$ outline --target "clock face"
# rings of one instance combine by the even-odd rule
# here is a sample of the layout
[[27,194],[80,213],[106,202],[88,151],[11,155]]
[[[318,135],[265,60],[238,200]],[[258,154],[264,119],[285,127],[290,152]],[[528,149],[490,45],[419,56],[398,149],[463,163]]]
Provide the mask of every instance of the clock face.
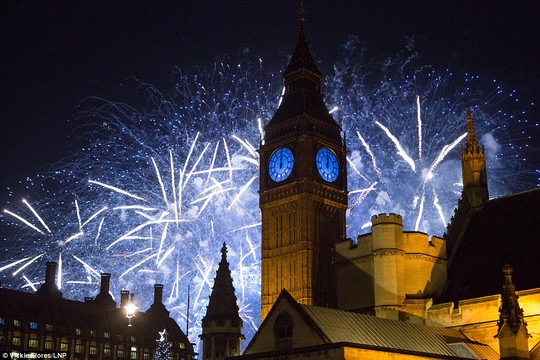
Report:
[[335,154],[330,149],[326,148],[322,148],[317,152],[316,159],[316,163],[318,171],[320,175],[325,181],[330,182],[334,182],[338,178],[339,172],[339,165],[338,160]]
[[293,168],[294,162],[294,158],[293,154],[291,150],[287,148],[280,148],[274,152],[270,159],[268,166],[269,174],[271,179],[276,182],[280,182],[286,179],[291,173]]

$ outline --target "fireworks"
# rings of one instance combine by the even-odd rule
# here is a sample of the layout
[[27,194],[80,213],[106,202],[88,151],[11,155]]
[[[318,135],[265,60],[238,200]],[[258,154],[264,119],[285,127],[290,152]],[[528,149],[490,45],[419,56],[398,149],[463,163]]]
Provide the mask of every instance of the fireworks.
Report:
[[[6,232],[0,270],[9,286],[36,289],[43,277],[43,261],[56,260],[61,268],[58,284],[66,297],[79,299],[97,293],[101,272],[112,272],[111,290],[116,298],[122,287],[133,292],[140,308],[144,310],[150,305],[154,283],[164,283],[164,301],[172,316],[185,328],[189,288],[191,306],[189,324],[191,340],[196,343],[220,255],[221,243],[226,242],[246,335],[250,337],[258,325],[260,303],[260,217],[257,182],[259,172],[258,143],[263,136],[263,124],[269,121],[278,104],[281,91],[281,74],[263,68],[261,59],[253,63],[246,60],[233,67],[224,61],[197,74],[179,73],[175,89],[169,97],[145,82],[131,80],[138,90],[134,106],[97,99],[88,100],[80,114],[77,142],[84,144],[80,151],[33,179],[30,185],[40,196],[6,204],[2,219]],[[396,212],[404,215],[405,230],[418,230],[441,235],[459,198],[461,173],[458,150],[466,128],[465,115],[466,107],[473,107],[478,134],[483,134],[488,158],[491,195],[501,195],[515,190],[507,182],[508,167],[520,172],[524,161],[515,158],[523,149],[509,147],[513,134],[527,128],[525,114],[511,110],[524,108],[492,83],[494,92],[475,77],[457,78],[449,72],[438,74],[430,68],[414,65],[413,58],[367,63],[356,52],[355,44],[349,44],[348,53],[327,78],[326,90],[328,107],[343,128],[348,148],[350,207],[348,214],[348,234],[352,237],[369,230],[364,227],[373,213]],[[522,177],[529,187],[537,185]],[[506,133],[511,123],[515,132]]]

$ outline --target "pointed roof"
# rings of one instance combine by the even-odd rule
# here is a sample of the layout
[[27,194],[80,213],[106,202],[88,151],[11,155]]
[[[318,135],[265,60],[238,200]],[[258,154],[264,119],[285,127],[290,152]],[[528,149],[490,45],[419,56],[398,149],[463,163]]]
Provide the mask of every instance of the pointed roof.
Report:
[[507,263],[502,270],[504,278],[503,292],[501,298],[501,308],[499,309],[500,315],[498,323],[498,335],[502,331],[503,327],[508,326],[511,330],[516,335],[521,326],[526,326],[523,315],[523,310],[519,307],[518,297],[515,291],[515,287],[512,281],[512,273],[513,269]]
[[483,153],[483,148],[480,147],[478,141],[474,124],[474,117],[471,108],[468,108],[466,117],[467,119],[467,136],[466,147],[464,151],[465,153],[476,154],[482,151]]
[[529,275],[540,273],[540,241],[538,241],[538,215],[540,211],[540,187],[530,190],[502,197],[490,199],[481,210],[469,212],[470,219],[466,221],[464,227],[455,230],[460,232],[459,237],[455,243],[449,245],[449,252],[454,254],[448,266],[448,280],[444,295],[439,301],[454,301],[492,295],[500,293],[500,278],[493,276],[484,276],[480,274],[497,274],[505,264],[517,264],[528,271],[515,273],[513,277],[522,289],[540,288],[540,277]]
[[219,264],[209,301],[206,314],[203,319],[203,323],[210,320],[226,320],[241,321],[239,314],[239,310],[236,297],[230,270],[226,255],[227,251],[226,243],[223,243],[221,251],[221,260]]
[[[275,320],[284,311],[290,313],[295,322],[294,327],[299,331],[297,336],[302,337],[302,347],[289,348],[281,351],[287,354],[296,353],[301,353],[303,347],[306,352],[326,346],[337,346],[361,348],[394,353],[403,353],[411,355],[441,357],[462,358],[458,355],[461,348],[478,356],[475,358],[498,359],[497,355],[489,346],[471,340],[460,330],[425,325],[402,321],[379,318],[373,316],[340,310],[331,309],[310,305],[298,304],[286,290],[282,290],[281,294],[244,352],[243,358],[268,358],[282,355],[273,343],[268,342],[265,337],[265,333],[272,332]],[[310,329],[314,332],[306,339],[304,329]],[[300,318],[306,326],[296,323]]]
[[295,49],[291,59],[284,73],[284,78],[287,79],[295,71],[303,69],[308,70],[319,77],[319,81],[323,76],[317,67],[309,49],[305,32],[305,11],[303,6],[303,2],[301,2],[299,12],[299,32]]
[[[340,128],[330,114],[324,102],[321,91],[322,83],[322,75],[317,66],[310,51],[306,37],[305,30],[305,13],[301,2],[299,14],[299,32],[295,48],[290,61],[283,75],[285,88],[285,91],[278,109],[271,120],[267,125],[267,130],[275,126],[280,125],[294,118],[304,115],[308,115],[317,121],[332,129],[325,131],[330,137],[340,141]],[[307,130],[311,131],[315,125],[307,125],[301,127],[303,131]],[[267,132],[267,138],[273,135]]]

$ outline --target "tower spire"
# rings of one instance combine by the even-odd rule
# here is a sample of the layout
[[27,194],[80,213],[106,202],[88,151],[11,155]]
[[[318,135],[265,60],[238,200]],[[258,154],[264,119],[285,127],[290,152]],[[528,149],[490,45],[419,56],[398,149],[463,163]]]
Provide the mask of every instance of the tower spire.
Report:
[[303,0],[301,0],[299,6],[298,14],[299,18],[298,17],[300,31],[304,31],[305,21],[305,10]]
[[500,333],[503,326],[508,326],[513,333],[516,334],[521,326],[527,325],[523,319],[523,311],[519,306],[518,297],[515,291],[515,286],[512,280],[512,273],[513,269],[507,263],[502,270],[504,278],[503,292],[501,298],[500,318],[498,324],[498,332]]
[[467,134],[466,151],[472,154],[479,153],[480,151],[484,152],[483,148],[481,149],[478,143],[476,132],[474,124],[474,117],[471,108],[468,108],[466,117],[467,119]]
[[227,247],[224,242],[221,251],[221,259],[218,268],[207,308],[206,314],[202,320],[202,333],[200,337],[203,341],[203,360],[216,359],[221,359],[230,356],[240,355],[240,340],[244,339],[242,332],[242,321],[239,315],[239,310],[227,257]]
[[472,110],[468,107],[466,116],[467,122],[467,139],[465,148],[461,150],[463,188],[462,197],[471,208],[480,208],[489,200],[485,154],[484,148],[479,146],[475,128]]
[[214,284],[207,309],[206,317],[225,317],[241,321],[239,315],[238,316],[239,309],[237,305],[237,300],[229,267],[229,263],[227,261],[227,247],[225,242],[221,249],[221,258],[214,282]]
[[[323,76],[317,67],[309,49],[305,31],[306,14],[303,2],[301,0],[298,12],[299,31],[296,46],[291,59],[284,73],[285,82],[287,83],[294,79],[292,79],[287,75],[290,75],[301,69],[308,70],[311,74],[311,81],[318,83],[320,85]],[[301,74],[305,76],[306,74]]]
[[528,338],[529,336],[523,314],[523,310],[519,307],[518,297],[515,291],[515,286],[512,280],[512,273],[513,269],[507,263],[502,270],[504,278],[503,291],[501,297],[501,306],[499,310],[500,314],[498,325],[498,330],[496,336],[499,340],[501,359],[529,359]]
[[347,203],[346,151],[340,127],[326,106],[322,92],[322,75],[313,59],[306,39],[304,3],[300,0],[298,16],[298,37],[290,60],[283,74],[284,90],[279,107],[264,130],[265,138],[260,147],[260,179],[261,237],[262,248],[261,263],[261,319],[265,318],[282,289],[286,289],[298,303],[332,308],[337,306],[334,269],[335,242],[345,238],[346,230],[345,218]]
[[[301,1],[299,7],[298,16],[299,30],[296,44],[290,60],[283,74],[284,84],[284,92],[281,103],[275,114],[265,129],[265,141],[270,141],[273,136],[273,128],[280,126],[284,123],[298,116],[309,115],[323,122],[323,126],[328,128],[327,134],[337,140],[341,140],[340,135],[341,129],[329,113],[322,96],[322,74],[318,68],[311,53],[307,40],[305,30],[306,15],[303,2]],[[314,126],[306,125],[307,129]]]

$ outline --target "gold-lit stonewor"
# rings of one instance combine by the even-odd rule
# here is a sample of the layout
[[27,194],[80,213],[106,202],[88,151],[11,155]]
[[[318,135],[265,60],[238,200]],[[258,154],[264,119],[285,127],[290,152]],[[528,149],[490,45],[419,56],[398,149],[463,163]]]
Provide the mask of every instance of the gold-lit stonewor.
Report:
[[322,77],[309,50],[304,29],[304,17],[301,9],[299,22],[300,28],[294,53],[284,73],[284,92],[280,106],[265,129],[265,135],[260,146],[261,165],[260,170],[260,205],[262,217],[262,277],[261,294],[262,308],[261,317],[264,318],[279,295],[282,289],[286,289],[299,303],[331,307],[336,307],[334,265],[334,243],[345,238],[345,215],[347,204],[346,152],[340,128],[326,107],[321,93]]

